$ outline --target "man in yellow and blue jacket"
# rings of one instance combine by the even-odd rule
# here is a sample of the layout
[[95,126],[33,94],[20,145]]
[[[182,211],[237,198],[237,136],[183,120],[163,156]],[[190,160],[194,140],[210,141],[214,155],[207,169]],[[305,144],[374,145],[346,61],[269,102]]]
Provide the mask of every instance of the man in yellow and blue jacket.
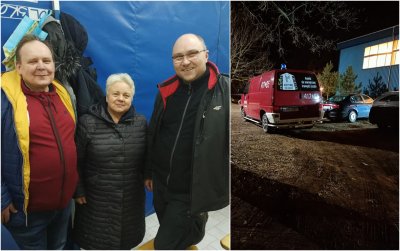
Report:
[[71,199],[78,181],[76,148],[74,139],[75,125],[75,114],[70,96],[66,90],[58,81],[54,80],[55,66],[51,46],[32,35],[25,35],[17,46],[16,51],[16,70],[4,73],[1,78],[1,191],[2,223],[10,232],[16,242],[21,249],[63,249],[67,239],[67,232],[72,203]]

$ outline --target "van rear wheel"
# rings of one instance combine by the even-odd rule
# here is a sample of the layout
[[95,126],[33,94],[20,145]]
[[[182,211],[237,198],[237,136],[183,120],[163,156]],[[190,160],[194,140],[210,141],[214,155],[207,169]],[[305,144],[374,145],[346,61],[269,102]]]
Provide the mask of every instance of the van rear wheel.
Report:
[[262,127],[265,133],[272,133],[274,130],[274,128],[270,126],[269,127],[269,123],[266,113],[264,113],[262,117]]

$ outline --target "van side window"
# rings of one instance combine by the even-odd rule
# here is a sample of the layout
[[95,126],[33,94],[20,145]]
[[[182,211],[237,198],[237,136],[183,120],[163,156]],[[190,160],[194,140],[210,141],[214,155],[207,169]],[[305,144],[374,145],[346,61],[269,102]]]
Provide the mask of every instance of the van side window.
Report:
[[311,73],[290,72],[289,70],[289,72],[285,72],[280,74],[278,74],[278,90],[283,91],[319,91],[319,87],[317,79],[315,75]]

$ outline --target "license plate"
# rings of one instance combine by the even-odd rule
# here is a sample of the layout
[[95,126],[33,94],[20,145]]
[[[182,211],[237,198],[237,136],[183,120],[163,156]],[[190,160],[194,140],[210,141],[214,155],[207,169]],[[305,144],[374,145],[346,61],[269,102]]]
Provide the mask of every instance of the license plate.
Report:
[[315,93],[302,93],[301,96],[302,99],[317,99],[319,98],[319,94]]

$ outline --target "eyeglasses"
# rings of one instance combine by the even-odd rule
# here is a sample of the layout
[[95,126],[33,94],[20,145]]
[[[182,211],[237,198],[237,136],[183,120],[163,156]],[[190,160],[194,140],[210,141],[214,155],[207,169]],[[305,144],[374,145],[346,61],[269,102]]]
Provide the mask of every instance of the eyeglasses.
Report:
[[176,55],[172,57],[173,61],[175,64],[179,64],[183,62],[185,57],[190,61],[196,59],[200,52],[208,51],[209,50],[205,49],[203,50],[197,51],[199,50],[190,51],[186,54],[180,55]]

